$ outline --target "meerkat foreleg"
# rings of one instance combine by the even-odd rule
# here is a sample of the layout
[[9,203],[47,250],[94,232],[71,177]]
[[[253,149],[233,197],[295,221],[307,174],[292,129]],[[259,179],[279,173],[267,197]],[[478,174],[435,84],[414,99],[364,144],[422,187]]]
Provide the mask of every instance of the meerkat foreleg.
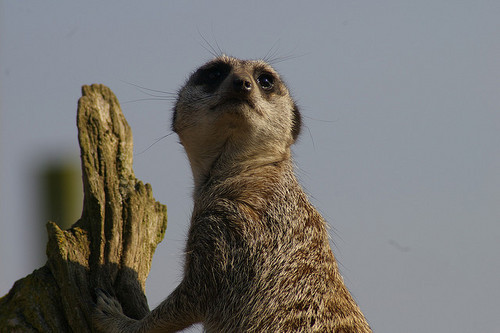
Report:
[[124,314],[119,301],[108,293],[100,289],[96,289],[96,305],[93,316],[94,325],[101,331],[109,333],[130,332],[142,333],[149,332],[175,332],[187,327],[200,320],[196,314],[195,308],[195,304],[192,304],[193,299],[184,292],[183,284],[181,284],[160,305],[139,321],[128,317]]

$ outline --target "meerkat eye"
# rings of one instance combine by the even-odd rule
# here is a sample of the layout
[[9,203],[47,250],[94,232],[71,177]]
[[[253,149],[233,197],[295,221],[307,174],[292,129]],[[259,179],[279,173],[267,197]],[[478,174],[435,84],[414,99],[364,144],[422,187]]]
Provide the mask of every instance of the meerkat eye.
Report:
[[204,84],[213,84],[219,82],[223,76],[223,69],[219,67],[221,66],[216,66],[206,70],[202,75],[202,79]]
[[262,88],[263,90],[267,91],[271,90],[274,86],[274,77],[271,75],[266,73],[259,76],[258,76],[257,80],[259,84]]
[[196,79],[195,80],[195,84],[202,85],[217,85],[224,80],[225,77],[227,76],[231,69],[229,65],[224,63],[216,63],[209,67],[200,69],[195,75]]
[[216,68],[207,73],[207,78],[211,81],[217,81],[222,75],[221,71],[220,70]]

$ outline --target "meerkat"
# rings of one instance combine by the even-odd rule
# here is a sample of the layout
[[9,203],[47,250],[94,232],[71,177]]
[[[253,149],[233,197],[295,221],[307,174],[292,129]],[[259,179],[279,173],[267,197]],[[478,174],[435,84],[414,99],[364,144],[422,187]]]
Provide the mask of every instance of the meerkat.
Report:
[[192,74],[179,93],[173,114],[172,128],[178,135],[188,157],[194,178],[194,206],[187,241],[183,280],[173,292],[155,309],[139,321],[124,316],[118,301],[105,292],[98,290],[94,318],[96,326],[104,332],[173,332],[201,322],[207,332],[371,332],[369,325],[345,285],[329,243],[326,222],[309,201],[295,176],[290,148],[300,133],[301,115],[286,85],[271,65],[261,60],[242,60],[227,56],[220,56],[202,66]]

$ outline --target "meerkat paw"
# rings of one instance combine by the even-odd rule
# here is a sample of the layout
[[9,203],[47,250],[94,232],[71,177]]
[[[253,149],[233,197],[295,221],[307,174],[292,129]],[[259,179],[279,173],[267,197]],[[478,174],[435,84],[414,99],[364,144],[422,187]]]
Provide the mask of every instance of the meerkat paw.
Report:
[[97,288],[96,291],[96,303],[94,308],[93,319],[94,324],[100,331],[112,333],[117,332],[134,332],[134,327],[137,321],[124,315],[121,305],[118,300],[103,289]]
[[96,302],[97,308],[96,306],[96,311],[104,315],[109,316],[115,314],[123,314],[123,311],[121,305],[117,299],[111,295],[106,291],[100,288],[96,288],[96,298],[97,298]]

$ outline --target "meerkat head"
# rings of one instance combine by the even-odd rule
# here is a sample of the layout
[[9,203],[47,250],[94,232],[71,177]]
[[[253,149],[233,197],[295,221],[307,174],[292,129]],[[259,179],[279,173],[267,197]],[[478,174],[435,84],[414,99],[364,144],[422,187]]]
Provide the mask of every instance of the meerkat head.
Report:
[[290,147],[299,135],[301,123],[300,113],[287,88],[276,71],[267,63],[261,60],[247,61],[222,55],[207,63],[194,72],[180,91],[174,110],[172,125],[187,153],[196,181],[209,173],[215,162],[223,161],[227,164],[244,164],[249,167],[271,163],[290,157]]

